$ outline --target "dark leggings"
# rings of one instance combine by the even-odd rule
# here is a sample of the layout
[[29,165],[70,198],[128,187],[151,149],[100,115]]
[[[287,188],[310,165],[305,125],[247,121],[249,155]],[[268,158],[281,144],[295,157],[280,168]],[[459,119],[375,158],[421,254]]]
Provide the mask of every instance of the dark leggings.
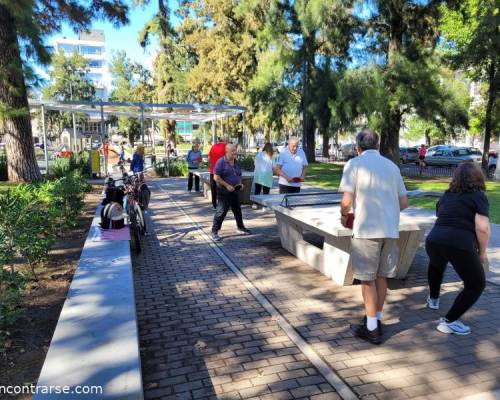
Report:
[[189,170],[188,181],[188,190],[191,191],[193,186],[193,177],[194,179],[195,187],[195,191],[199,191],[199,187],[200,179],[198,175],[194,175],[194,173],[190,171]]
[[439,299],[440,289],[447,263],[450,262],[457,273],[464,283],[464,289],[459,293],[450,309],[445,317],[449,321],[454,321],[460,318],[480,297],[485,287],[485,277],[484,270],[477,253],[470,252],[458,249],[450,246],[446,246],[427,241],[426,244],[426,250],[429,257],[428,280],[430,291],[430,297],[434,299]]
[[214,179],[214,174],[212,173],[210,173],[210,179],[211,195],[211,199],[214,210],[217,206],[217,185]]
[[265,195],[269,194],[270,190],[270,188],[266,186],[256,183],[255,184],[255,195],[260,195],[261,191],[262,191],[264,195]]

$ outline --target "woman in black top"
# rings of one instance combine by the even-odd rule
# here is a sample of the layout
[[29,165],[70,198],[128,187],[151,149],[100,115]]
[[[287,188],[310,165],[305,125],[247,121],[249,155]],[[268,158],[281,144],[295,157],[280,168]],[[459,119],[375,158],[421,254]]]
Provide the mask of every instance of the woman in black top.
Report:
[[462,335],[468,335],[472,330],[458,319],[478,300],[485,286],[485,277],[483,265],[486,261],[486,250],[490,234],[489,221],[489,210],[484,177],[481,170],[472,163],[463,163],[456,170],[449,188],[437,203],[436,208],[437,219],[435,225],[427,237],[426,242],[426,250],[429,257],[428,279],[430,292],[427,302],[428,307],[432,309],[439,309],[439,298],[440,288],[447,263],[451,263],[457,273],[464,282],[464,288],[458,295],[445,317],[440,319],[437,329],[444,333],[452,333]]

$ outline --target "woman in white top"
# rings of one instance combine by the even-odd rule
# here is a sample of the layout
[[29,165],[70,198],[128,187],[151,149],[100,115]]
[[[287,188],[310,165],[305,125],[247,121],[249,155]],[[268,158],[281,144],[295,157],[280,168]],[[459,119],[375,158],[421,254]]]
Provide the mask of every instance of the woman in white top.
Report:
[[261,191],[265,194],[269,194],[271,188],[273,183],[273,154],[274,152],[271,143],[266,143],[263,148],[262,151],[257,154],[255,158],[255,168],[254,175],[255,191],[255,195],[260,195]]

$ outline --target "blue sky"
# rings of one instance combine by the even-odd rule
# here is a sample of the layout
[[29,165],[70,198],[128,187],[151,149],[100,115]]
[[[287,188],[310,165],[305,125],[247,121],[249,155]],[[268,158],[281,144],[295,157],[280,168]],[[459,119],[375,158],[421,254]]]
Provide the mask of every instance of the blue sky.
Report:
[[[106,43],[107,61],[110,62],[113,51],[124,50],[133,61],[139,62],[148,68],[158,46],[155,39],[151,40],[149,45],[145,50],[140,46],[138,40],[138,34],[143,28],[145,24],[157,11],[157,1],[151,1],[149,5],[145,7],[130,7],[129,18],[129,24],[119,28],[114,27],[110,22],[95,21],[90,28],[104,30]],[[48,37],[46,41],[47,45],[53,45],[55,38],[65,37],[75,39],[79,36],[67,24],[63,24],[61,32]],[[38,70],[40,74],[46,77],[47,66]],[[176,7],[176,1],[170,0],[171,8]]]

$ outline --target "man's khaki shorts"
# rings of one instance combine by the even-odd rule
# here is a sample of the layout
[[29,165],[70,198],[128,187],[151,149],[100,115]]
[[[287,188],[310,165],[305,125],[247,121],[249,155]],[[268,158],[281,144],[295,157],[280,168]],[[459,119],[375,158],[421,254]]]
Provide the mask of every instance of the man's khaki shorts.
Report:
[[388,238],[378,239],[369,239],[351,238],[351,253],[353,273],[354,278],[363,281],[372,281],[379,277],[383,277],[390,278],[395,277],[399,253],[399,249],[397,243],[397,239]]

